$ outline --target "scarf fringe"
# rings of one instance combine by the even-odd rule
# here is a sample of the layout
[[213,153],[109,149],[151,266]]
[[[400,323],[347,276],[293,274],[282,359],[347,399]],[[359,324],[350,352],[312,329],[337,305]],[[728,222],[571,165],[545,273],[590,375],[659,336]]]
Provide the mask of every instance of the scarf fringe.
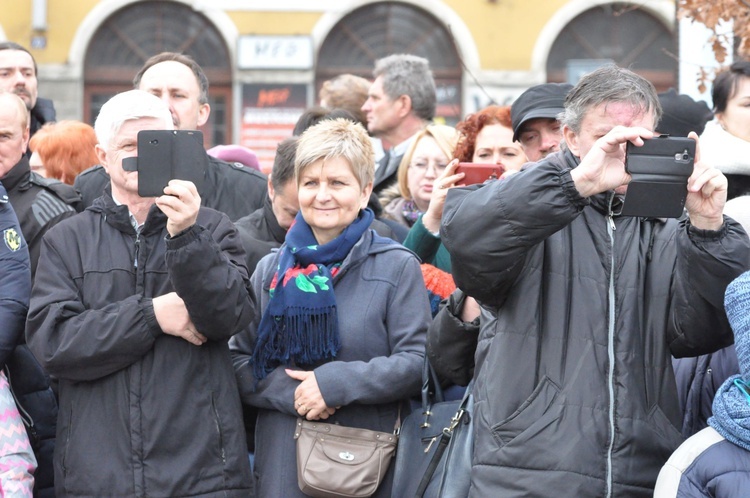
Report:
[[297,307],[289,307],[284,315],[264,317],[272,321],[269,327],[258,327],[261,332],[251,360],[255,378],[259,380],[264,378],[278,366],[292,366],[307,367],[322,360],[327,360],[335,358],[340,347],[340,341],[337,329],[338,320],[335,305],[322,308],[312,309]]

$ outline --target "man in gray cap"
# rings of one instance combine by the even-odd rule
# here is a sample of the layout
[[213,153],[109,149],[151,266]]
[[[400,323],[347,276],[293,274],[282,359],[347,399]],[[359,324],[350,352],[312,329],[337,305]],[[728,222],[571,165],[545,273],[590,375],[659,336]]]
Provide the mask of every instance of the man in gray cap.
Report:
[[514,133],[513,140],[520,142],[530,162],[537,162],[551,153],[560,150],[560,144],[562,140],[562,128],[557,118],[564,110],[564,100],[572,85],[565,83],[547,83],[531,87],[522,93],[513,103],[511,109],[511,119]]

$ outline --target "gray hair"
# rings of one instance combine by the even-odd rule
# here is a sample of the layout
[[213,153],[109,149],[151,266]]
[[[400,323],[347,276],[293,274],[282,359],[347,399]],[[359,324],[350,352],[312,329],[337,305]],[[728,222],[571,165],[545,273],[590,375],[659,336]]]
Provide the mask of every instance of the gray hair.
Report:
[[114,138],[119,132],[124,122],[144,118],[155,118],[163,121],[163,126],[159,129],[172,130],[174,126],[169,108],[161,99],[147,92],[140,90],[130,90],[116,95],[107,101],[102,107],[96,119],[94,129],[100,146],[107,149],[111,146]]
[[432,120],[435,114],[436,104],[436,88],[434,79],[427,59],[409,54],[395,54],[375,61],[374,78],[382,77],[383,89],[386,95],[391,99],[396,99],[402,95],[406,95],[410,97],[414,113],[423,120]]
[[646,112],[653,111],[654,119],[654,127],[659,122],[662,112],[661,105],[655,88],[651,82],[627,69],[618,67],[614,64],[608,64],[598,68],[584,76],[568,94],[565,100],[565,110],[561,119],[562,124],[578,134],[581,130],[581,124],[587,112],[596,106],[615,102],[629,104]]

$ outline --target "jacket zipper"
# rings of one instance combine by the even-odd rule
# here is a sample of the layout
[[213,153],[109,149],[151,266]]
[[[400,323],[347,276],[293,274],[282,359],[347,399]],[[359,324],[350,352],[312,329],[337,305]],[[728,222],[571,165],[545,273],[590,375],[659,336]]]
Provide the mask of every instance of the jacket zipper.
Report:
[[615,357],[614,350],[615,314],[615,287],[614,283],[615,273],[615,233],[616,227],[613,216],[612,205],[614,194],[612,193],[610,197],[607,219],[608,223],[608,233],[610,240],[610,265],[608,295],[609,308],[608,319],[608,334],[607,351],[609,364],[607,374],[607,380],[609,399],[608,415],[609,421],[609,441],[607,451],[607,460],[606,483],[607,489],[606,498],[612,497],[612,455],[615,439],[615,427],[614,412],[615,408],[614,389],[614,367]]
[[137,269],[138,267],[138,261],[140,245],[140,230],[137,230],[136,232],[134,262],[134,268]]

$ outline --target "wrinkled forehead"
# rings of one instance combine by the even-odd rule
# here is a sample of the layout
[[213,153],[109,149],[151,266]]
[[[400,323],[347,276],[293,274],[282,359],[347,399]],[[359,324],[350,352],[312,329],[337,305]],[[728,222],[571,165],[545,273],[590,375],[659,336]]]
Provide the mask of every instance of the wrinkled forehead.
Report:
[[605,129],[610,129],[615,126],[624,126],[628,127],[637,126],[643,127],[653,130],[656,126],[654,109],[650,109],[641,102],[617,101],[609,101],[588,108],[584,114],[582,124],[588,124],[588,128]]

